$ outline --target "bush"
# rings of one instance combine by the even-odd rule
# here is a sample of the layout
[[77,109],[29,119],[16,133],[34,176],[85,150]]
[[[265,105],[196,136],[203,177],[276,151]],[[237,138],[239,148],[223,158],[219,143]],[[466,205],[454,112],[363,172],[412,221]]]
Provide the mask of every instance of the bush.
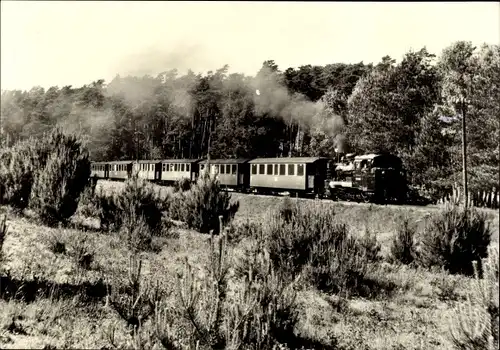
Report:
[[20,211],[24,209],[28,206],[33,183],[36,176],[38,161],[36,161],[38,151],[43,143],[39,140],[35,139],[17,143],[17,144],[9,148],[3,150],[0,155],[0,204],[7,204]]
[[403,264],[410,264],[415,261],[416,256],[416,252],[414,238],[416,234],[416,228],[414,224],[410,221],[409,217],[405,216],[397,221],[397,229],[395,237],[393,239],[391,247],[391,255],[392,259],[399,262]]
[[317,288],[330,292],[338,292],[348,289],[355,292],[359,283],[364,280],[370,255],[372,259],[378,253],[377,248],[370,247],[368,251],[360,241],[349,235],[347,226],[336,221],[334,207],[309,203],[302,205],[295,204],[291,206],[287,203],[289,210],[280,210],[272,215],[265,227],[268,250],[274,266],[285,275],[293,279],[304,273]]
[[442,267],[451,273],[460,273],[468,275],[473,275],[473,261],[479,261],[487,255],[487,248],[491,240],[491,232],[486,215],[472,208],[465,208],[454,205],[447,205],[444,209],[433,216],[430,225],[424,233],[422,240],[422,249],[419,260],[425,266],[437,266]]
[[[481,271],[478,267],[478,264],[474,263],[475,275],[475,279],[467,295],[467,306],[459,305],[455,315],[451,320],[451,338],[456,348],[461,349],[482,349],[489,350],[498,349],[499,345],[499,257],[498,246],[490,246],[488,256],[483,262]],[[480,271],[483,278],[480,278]]]
[[114,197],[120,214],[123,218],[118,221],[124,222],[124,220],[133,220],[132,216],[142,217],[150,232],[157,235],[161,233],[162,229],[162,219],[164,207],[164,202],[155,190],[153,185],[147,181],[140,179],[135,173],[131,178],[126,181],[124,190]]
[[37,213],[43,222],[50,225],[54,225],[59,222],[65,222],[77,211],[80,196],[84,190],[89,185],[90,169],[90,164],[88,151],[83,146],[81,142],[77,137],[62,134],[58,129],[51,134],[50,144],[54,144],[55,147],[47,160],[45,165],[34,179],[33,187],[31,192],[30,205]]
[[185,319],[190,321],[189,343],[215,348],[271,349],[275,345],[287,342],[297,343],[297,336],[293,333],[298,320],[298,307],[295,301],[296,293],[292,284],[285,282],[273,269],[267,253],[261,245],[254,252],[256,258],[251,261],[249,267],[243,275],[241,279],[233,280],[237,287],[234,292],[228,293],[228,284],[230,277],[229,269],[230,263],[227,258],[227,235],[222,235],[216,244],[216,239],[212,234],[210,242],[210,263],[205,267],[204,280],[200,279],[186,261],[184,277],[179,282],[179,294]]
[[3,219],[4,220],[0,220],[0,262],[2,261],[3,255],[3,246],[4,242],[7,232],[7,224],[6,226],[7,215],[5,215]]
[[100,226],[102,230],[106,231],[117,230],[121,228],[122,222],[122,215],[120,215],[119,209],[116,198],[116,195],[107,195],[101,187],[95,194],[92,199],[90,204],[88,204],[87,209],[91,210],[95,207],[95,212],[100,222]]
[[190,179],[188,178],[183,178],[175,182],[173,188],[174,192],[184,192],[190,190],[192,184]]
[[202,233],[208,233],[212,230],[216,233],[220,232],[218,216],[223,216],[223,223],[226,224],[230,222],[239,208],[239,202],[230,203],[231,195],[222,190],[216,177],[206,173],[202,173],[197,181],[190,190],[181,194],[180,201],[175,201],[180,208],[170,208],[178,211],[179,219],[183,221],[190,227]]
[[124,230],[134,229],[134,226],[140,224],[142,230],[147,231],[147,235],[159,235],[163,233],[164,229],[168,229],[170,223],[164,216],[164,211],[167,205],[167,199],[162,199],[159,194],[155,191],[154,186],[145,180],[138,178],[136,174],[125,182],[124,190],[116,194],[108,195],[101,189],[97,190],[91,201],[96,209],[97,215],[100,221],[101,229],[108,231],[126,229]]

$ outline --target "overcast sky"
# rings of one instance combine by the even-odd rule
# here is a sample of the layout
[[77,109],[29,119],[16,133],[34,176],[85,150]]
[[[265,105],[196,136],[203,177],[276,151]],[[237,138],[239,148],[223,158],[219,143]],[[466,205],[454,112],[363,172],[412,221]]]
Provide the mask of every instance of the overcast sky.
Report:
[[469,40],[478,46],[483,43],[498,44],[500,40],[500,6],[498,2],[423,3],[285,2],[111,2],[1,1],[1,89],[28,89],[36,85],[45,87],[70,85],[80,86],[101,78],[108,82],[117,74],[152,75],[176,67],[183,73],[188,67],[198,73],[216,69],[229,63],[231,72],[256,73],[264,60],[274,59],[281,69],[309,64],[377,62],[387,54],[398,60],[410,49],[418,50],[425,45],[431,53],[440,54],[443,48],[458,40]]

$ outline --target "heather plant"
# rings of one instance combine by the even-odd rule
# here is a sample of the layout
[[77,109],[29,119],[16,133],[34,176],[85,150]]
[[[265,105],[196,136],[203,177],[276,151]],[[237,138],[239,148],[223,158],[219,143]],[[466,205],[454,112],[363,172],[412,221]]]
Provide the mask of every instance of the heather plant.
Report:
[[[227,237],[224,233],[218,239],[211,235],[210,246],[210,260],[204,270],[204,277],[200,278],[186,260],[184,275],[179,280],[179,295],[184,316],[190,325],[187,341],[192,347],[235,349],[270,349],[281,343],[292,342],[297,338],[294,333],[295,327],[298,322],[298,314],[293,285],[285,281],[273,268],[267,252],[262,244],[254,253],[255,259],[249,262],[249,267],[234,279],[230,271],[231,262],[227,254]],[[236,286],[229,291],[230,282]]]
[[184,192],[190,190],[192,185],[191,180],[188,178],[184,177],[179,180],[177,180],[174,184],[173,188],[174,192]]
[[446,205],[444,209],[434,215],[431,219],[431,221],[424,233],[422,239],[422,248],[419,254],[419,259],[420,263],[426,266],[435,266],[442,267],[451,273],[460,273],[468,275],[472,275],[474,271],[472,261],[479,261],[487,255],[487,248],[490,243],[492,234],[486,214],[480,212],[473,208],[465,208],[454,205]]
[[1,221],[0,219],[0,263],[2,262],[3,256],[3,246],[7,232],[7,226],[6,222],[7,218],[7,215],[5,215]]
[[134,220],[131,216],[143,217],[145,223],[152,234],[160,234],[162,230],[162,221],[164,206],[163,201],[155,190],[152,184],[138,177],[137,174],[133,174],[131,178],[126,181],[124,190],[114,197],[120,214],[123,216],[121,220],[122,224],[125,220]]
[[100,189],[96,191],[91,201],[93,202],[92,207],[94,207],[100,221],[101,229],[106,231],[115,230],[127,230],[131,227],[146,232],[147,230],[147,235],[160,235],[170,226],[170,222],[165,217],[164,212],[169,207],[167,202],[168,198],[164,199],[156,192],[152,184],[142,179],[138,178],[137,174],[133,174],[125,183],[124,189],[119,193],[109,195]]
[[184,221],[188,226],[202,233],[207,233],[211,230],[215,230],[216,234],[220,230],[218,217],[222,215],[224,225],[230,222],[239,208],[239,202],[231,203],[231,195],[223,191],[217,178],[207,172],[203,172],[197,181],[189,191],[182,193],[180,200],[176,203],[180,206],[178,215],[180,220]]
[[338,292],[348,290],[353,293],[357,293],[359,288],[363,283],[368,271],[368,262],[377,260],[380,247],[375,238],[369,235],[362,239],[357,239],[349,234],[347,226],[338,222],[335,216],[335,210],[330,206],[314,203],[297,204],[286,204],[291,210],[279,210],[275,213],[272,213],[264,226],[268,251],[274,266],[284,275],[293,280],[302,274],[318,288],[328,292]]
[[411,222],[409,217],[406,216],[399,219],[397,223],[397,229],[396,234],[392,240],[391,251],[391,258],[403,264],[410,264],[414,262],[416,258],[416,243],[415,245],[416,228],[415,224]]
[[471,287],[468,291],[465,305],[459,303],[455,314],[451,321],[450,335],[454,345],[458,349],[482,349],[489,350],[498,349],[499,345],[499,257],[498,246],[488,246],[488,254],[487,258],[483,259],[481,270],[478,263],[474,261],[474,279]]
[[150,284],[144,283],[144,279],[142,275],[142,261],[135,252],[131,252],[129,259],[127,280],[125,284],[121,289],[116,282],[114,288],[108,291],[107,300],[107,304],[113,308],[122,319],[126,322],[128,326],[131,326],[133,331],[137,330],[144,322],[154,314],[157,303],[163,298],[163,291],[158,283],[154,284]]
[[33,183],[36,176],[37,168],[37,152],[38,146],[42,144],[40,140],[36,139],[33,139],[22,142],[20,142],[9,148],[2,150],[0,154],[0,204],[7,204],[20,211],[24,209],[28,206]]
[[34,208],[43,222],[50,225],[54,225],[59,222],[65,222],[77,211],[80,196],[89,183],[90,169],[90,165],[89,156],[87,151],[76,137],[71,136],[67,136],[67,140],[56,148],[49,157],[45,166],[38,176],[35,179],[31,195],[30,206]]

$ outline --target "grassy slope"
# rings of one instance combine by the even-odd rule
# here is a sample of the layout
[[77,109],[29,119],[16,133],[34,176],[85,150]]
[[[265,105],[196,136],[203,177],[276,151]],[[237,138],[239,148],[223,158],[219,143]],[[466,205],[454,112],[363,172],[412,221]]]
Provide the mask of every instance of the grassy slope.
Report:
[[[106,332],[110,325],[117,324],[116,337],[124,340],[130,337],[123,323],[114,312],[105,306],[105,299],[101,294],[91,302],[83,302],[79,296],[78,286],[85,282],[94,283],[102,276],[107,283],[120,284],[126,277],[127,253],[120,238],[95,232],[86,233],[96,255],[90,271],[80,270],[70,256],[63,254],[54,254],[47,248],[51,235],[60,235],[70,249],[75,237],[83,235],[82,231],[49,229],[37,225],[24,218],[9,216],[8,223],[9,228],[4,248],[6,260],[3,265],[10,273],[14,280],[32,280],[34,275],[45,283],[58,286],[47,296],[28,303],[17,300],[0,300],[0,348],[40,348],[48,344],[60,347],[85,348],[98,348],[109,345]],[[345,347],[379,349],[445,349],[451,347],[448,338],[448,318],[454,314],[452,309],[465,293],[469,282],[467,278],[387,265],[381,273],[399,285],[398,291],[390,297],[371,300],[351,298],[345,304],[338,301],[337,296],[328,296],[314,290],[300,292],[299,299],[302,306],[301,333],[325,339],[328,334],[334,334]],[[175,283],[175,275],[182,267],[185,257],[198,266],[207,259],[208,236],[184,230],[179,230],[179,238],[163,239],[156,243],[162,250],[158,253],[143,253],[145,281],[158,280],[165,289],[171,290]],[[436,208],[407,208],[384,206],[331,204],[338,208],[338,214],[349,224],[354,232],[363,232],[366,228],[376,233],[383,246],[383,254],[388,252],[389,243],[394,231],[394,217],[405,212],[425,226],[425,216]],[[240,209],[235,220],[263,220],[265,213],[279,204],[280,198],[234,194],[233,198],[240,201]],[[498,213],[490,211],[495,244],[498,244]],[[121,184],[113,184],[113,188],[104,182],[106,190],[117,190]]]

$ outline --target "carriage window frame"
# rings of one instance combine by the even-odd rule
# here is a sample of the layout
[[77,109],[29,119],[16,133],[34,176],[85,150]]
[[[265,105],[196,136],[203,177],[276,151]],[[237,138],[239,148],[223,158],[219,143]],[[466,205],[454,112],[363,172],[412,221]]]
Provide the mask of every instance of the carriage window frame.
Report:
[[185,163],[181,163],[183,164],[180,164],[180,171],[183,172],[185,171]]
[[295,164],[288,164],[288,175],[292,176],[295,175]]
[[304,176],[305,170],[305,165],[303,164],[297,164],[297,170],[296,175],[299,176]]
[[257,173],[257,164],[252,164],[251,167],[251,171],[252,175],[256,175]]
[[266,171],[267,169],[267,175],[273,175],[273,164],[267,164],[266,169],[267,167]]
[[279,175],[286,175],[286,165],[288,164],[280,164],[279,167]]
[[234,164],[231,166],[232,174],[236,174],[237,172],[237,166],[238,165]]
[[259,164],[259,174],[260,174],[264,175],[265,173],[265,164]]
[[226,174],[232,174],[231,169],[231,165],[229,164],[227,164],[225,165],[226,169]]
[[277,164],[273,164],[274,166],[274,174],[275,176],[279,176],[279,165]]
[[225,174],[225,165],[223,164],[221,165],[220,166],[220,174]]
[[190,172],[190,163],[186,163],[186,172]]

